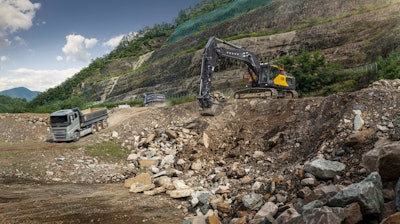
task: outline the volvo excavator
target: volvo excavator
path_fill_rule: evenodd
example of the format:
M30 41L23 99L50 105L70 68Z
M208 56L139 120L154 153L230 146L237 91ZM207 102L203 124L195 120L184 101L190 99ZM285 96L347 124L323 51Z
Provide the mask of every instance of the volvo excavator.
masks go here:
M247 98L287 98L291 99L299 97L295 89L295 77L285 71L283 66L272 65L265 63L261 63L254 53L247 50L241 47L216 37L210 37L205 47L202 58L201 72L200 89L198 99L200 114L204 116L214 116L219 112L226 100L222 93L217 92L211 93L212 76L216 65L220 57L224 57L236 59L244 62L247 66L247 72L244 77L246 84L246 88L238 91L234 93L234 98L238 99ZM222 43L230 47L228 48L222 47L217 45L218 42Z

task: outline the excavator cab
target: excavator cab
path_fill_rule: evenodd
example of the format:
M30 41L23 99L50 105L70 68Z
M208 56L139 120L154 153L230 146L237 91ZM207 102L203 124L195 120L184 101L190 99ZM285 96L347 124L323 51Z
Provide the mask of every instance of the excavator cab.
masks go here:
M278 65L261 64L262 71L260 80L259 81L260 86L267 86L280 89L286 89L293 90L295 87L295 78L291 74L284 71L284 66L282 65L278 66Z

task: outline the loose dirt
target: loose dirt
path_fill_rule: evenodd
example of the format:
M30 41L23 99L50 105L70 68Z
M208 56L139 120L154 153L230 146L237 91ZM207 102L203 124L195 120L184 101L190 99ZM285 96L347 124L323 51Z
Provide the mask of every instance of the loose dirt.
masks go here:
M108 135L117 126L122 124L127 119L133 116L138 116L147 111L151 111L151 108L129 108L131 109L115 110L111 111L109 120L109 127L101 132L81 138L80 142L62 143L49 143L49 134L46 125L37 125L35 134L29 131L33 142L23 142L10 136L7 141L0 144L0 223L151 223L178 223L182 221L184 216L179 207L181 202L162 195L156 196L148 196L130 193L121 183L99 184L75 183L60 183L52 181L37 181L37 177L46 175L46 165L67 155L73 160L78 160L82 158L82 150L78 150L86 145L99 141L102 135ZM24 136L29 128L22 128L27 124L31 126L36 124L28 123L32 116L47 118L48 114L32 115L23 114L17 115L7 115L0 119L1 127L7 127L11 130L1 130L5 132L13 132L15 136ZM64 170L67 175L74 170ZM35 139L47 139L39 142ZM80 180L72 180L76 182Z
M131 194L120 184L51 184L37 183L30 181L24 181L13 179L2 179L0 186L0 223L155 223L178 223L182 221L184 215L176 207L176 202L164 196L148 196L137 194Z
M86 223L90 222L109 223L181 223L184 217L190 215L188 198L180 200L168 198L163 194L152 196L130 193L123 185L124 180L136 174L130 171L126 157L118 161L105 161L99 157L89 155L87 149L97 147L105 142L113 142L121 146L121 151L128 155L135 150L135 136L145 139L152 134L161 138L165 130L177 127L189 130L193 135L175 156L174 161L187 161L183 164L174 163L173 168L183 173L186 183L192 187L204 187L218 185L221 180L229 182L231 189L231 197L239 198L247 194L254 181L262 182L267 186L258 192L264 195L268 193L272 183L276 192L284 192L287 197L287 202L295 203L305 163L319 157L342 162L347 166L344 175L333 181L335 185L345 186L361 181L367 174L361 165L362 155L371 149L378 138L387 138L392 133L399 134L400 80L377 82L369 88L353 93L341 93L325 97L305 98L293 100L271 100L253 99L239 100L229 99L220 115L213 117L203 117L199 115L196 102L188 103L171 107L115 109L110 111L109 127L95 134L81 138L79 142L65 143L51 143L46 118L48 114L37 115L33 114L0 114L0 223ZM363 121L362 128L373 133L358 141L357 145L349 145L349 137L355 133L356 113L362 116ZM216 167L225 168L225 173L220 180L215 173ZM202 166L201 172L193 171L192 166L196 161L200 161ZM243 209L238 199L231 204L234 210ZM256 158L255 154L263 152L263 158Z

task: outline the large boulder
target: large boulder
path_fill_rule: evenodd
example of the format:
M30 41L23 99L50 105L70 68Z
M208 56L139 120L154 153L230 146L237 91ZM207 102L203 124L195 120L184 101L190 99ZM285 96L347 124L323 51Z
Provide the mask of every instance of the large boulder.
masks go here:
M362 165L367 169L372 172L374 171L378 171L383 181L396 181L400 176L400 143L397 141L395 142L387 140L382 140L375 143L375 148L369 151L363 155L362 160Z
M321 179L330 179L334 177L343 173L346 167L345 164L339 162L326 160L322 158L321 158L305 164L304 168L306 172L310 173L317 177Z
M251 210L259 210L264 203L263 199L263 195L252 192L252 193L245 195L242 200L245 207Z
M400 212L398 212L394 214L385 219L380 223L382 224L396 224L400 223Z
M130 188L132 184L137 183L135 184L147 185L151 185L152 183L152 178L150 174L148 173L142 173L136 176L125 180L124 185L126 188Z
M266 202L257 213L256 212L255 218L264 218L268 215L272 217L278 212L278 207L275 203L271 202Z
M326 207L328 206L324 206L320 208L316 208L308 209L304 210L302 214L303 219L305 224L327 224L325 223L334 224L340 224L344 221L345 217L345 213L344 209L339 207L334 208Z
M344 224L355 224L361 222L363 219L361 209L358 203L352 203L344 208L345 212L345 217Z
M379 215L382 211L384 203L382 188L382 184L380 176L377 172L373 172L365 179L359 183L352 184L337 193L335 196L328 200L327 205L331 207L344 207L352 203L356 202L360 205L362 213L365 215Z
M299 214L294 208L290 208L286 210L277 217L276 220L277 223L302 223L303 221L301 214Z

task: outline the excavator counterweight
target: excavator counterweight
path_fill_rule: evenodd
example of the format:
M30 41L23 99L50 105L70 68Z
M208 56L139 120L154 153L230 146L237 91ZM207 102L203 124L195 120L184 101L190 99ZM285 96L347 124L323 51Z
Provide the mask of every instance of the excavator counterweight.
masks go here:
M216 65L220 57L226 57L236 59L244 62L248 68L248 72L246 75L246 88L238 91L234 93L234 99L253 98L297 98L298 94L295 90L295 77L290 74L285 72L283 65L281 66L266 64L261 63L254 53L234 44L215 37L210 37L204 49L202 60L201 71L200 89L198 98L200 114L213 116L220 112L226 100L222 93L211 93L212 76ZM229 46L229 48L221 47L216 44L219 42Z

